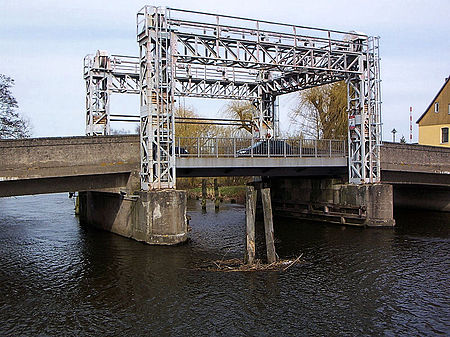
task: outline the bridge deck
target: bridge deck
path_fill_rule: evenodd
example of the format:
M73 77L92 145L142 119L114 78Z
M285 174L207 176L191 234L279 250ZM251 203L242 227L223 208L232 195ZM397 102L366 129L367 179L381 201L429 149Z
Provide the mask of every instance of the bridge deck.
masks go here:
M268 158L254 157L238 157L234 158L210 157L201 158L193 157L182 157L177 159L177 176L182 177L198 176L196 177L209 176L257 176L261 175L268 176L299 176L338 175L345 174L347 169L347 159L344 157L339 158L327 157L304 157L300 158L294 157L272 157Z
M450 149L442 147L420 145L416 144L406 144L385 142L382 147L381 156L381 166L382 170L381 178L383 182L394 184L419 185L450 186Z

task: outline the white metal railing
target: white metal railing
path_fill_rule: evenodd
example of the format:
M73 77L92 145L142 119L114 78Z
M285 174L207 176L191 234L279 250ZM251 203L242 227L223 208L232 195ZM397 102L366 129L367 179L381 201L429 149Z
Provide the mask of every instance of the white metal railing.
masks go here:
M246 157L330 157L346 157L347 153L346 148L346 140L317 139L266 139L260 140L249 138L226 138L204 137L177 137L175 141L175 152L177 157Z

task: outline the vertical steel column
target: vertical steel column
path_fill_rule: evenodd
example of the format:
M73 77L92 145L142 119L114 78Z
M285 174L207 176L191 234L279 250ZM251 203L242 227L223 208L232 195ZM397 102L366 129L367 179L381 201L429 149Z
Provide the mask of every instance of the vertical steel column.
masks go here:
M380 119L381 111L378 45L378 38L368 38L365 45L366 49L364 53L359 56L358 65L360 75L352 76L347 79L347 91L349 122L348 140L349 152L349 182L358 184L363 183L374 183L380 181L380 159L381 125Z
M175 170L175 158L173 102L173 65L172 53L174 37L168 25L169 10L160 7L146 6L137 15L138 39L140 50L140 133L141 155L141 186L142 190L169 188L175 188L176 179Z
M368 40L369 74L370 82L369 90L371 94L370 97L371 115L370 113L371 135L372 142L371 144L372 168L371 173L375 182L379 182L381 178L381 166L380 147L382 142L381 103L381 89L380 68L379 45L379 37L369 37Z
M363 163L365 143L363 134L363 115L363 86L362 75L356 75L351 77L347 81L347 98L349 121L348 139L349 173L349 182L358 184L364 182L365 174L363 167ZM362 61L358 63L361 65Z
M255 125L258 129L256 134L258 138L272 138L276 135L274 130L276 126L274 125L275 119L275 106L276 96L266 92L265 88L261 85L259 85L258 92L259 96L255 103L255 108L256 106L258 114L255 118Z
M92 71L89 71L89 73L85 73L86 95L85 103L86 109L86 135L91 136L93 135L93 131L94 107L95 103L94 102L96 95L94 92L95 90L93 82L93 76Z
M106 71L104 75L104 79L102 84L104 88L102 92L104 105L105 114L104 115L105 122L103 125L103 131L102 135L109 135L111 134L110 129L110 105L111 91L110 86L112 79L112 75L110 71Z
M88 75L85 77L86 83L86 135L96 136L109 134L109 99L110 95L108 87L108 82L109 74L105 72L98 72L94 70L90 70Z
M274 137L276 138L280 137L280 128L279 124L280 120L279 109L279 98L280 97L276 96L274 98L274 116L273 121Z

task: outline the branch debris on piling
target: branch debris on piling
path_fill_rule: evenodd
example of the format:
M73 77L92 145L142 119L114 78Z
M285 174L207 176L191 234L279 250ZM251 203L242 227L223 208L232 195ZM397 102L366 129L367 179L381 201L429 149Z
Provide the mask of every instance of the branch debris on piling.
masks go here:
M222 259L220 260L210 262L203 265L198 268L200 270L214 271L221 272L241 272L264 271L285 271L294 265L303 262L299 259L304 255L302 254L293 260L279 260L270 264L262 263L261 260L257 260L252 264L246 264L242 262L242 260L236 258L225 260Z

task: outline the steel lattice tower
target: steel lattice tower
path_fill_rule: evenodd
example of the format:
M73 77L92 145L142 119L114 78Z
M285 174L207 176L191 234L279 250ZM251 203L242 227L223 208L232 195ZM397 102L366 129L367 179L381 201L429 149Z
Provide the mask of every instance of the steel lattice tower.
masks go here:
M130 60L130 68L120 71L110 68L103 75L101 67L85 67L85 77L87 85L87 116L88 134L95 134L93 125L105 120L105 130L101 134L108 133L109 113L108 92L120 92L112 83L122 81L127 76L140 84L125 92L140 93L141 185L143 190L166 188L175 188L174 123L173 107L175 98L180 96L243 100L251 101L256 108L253 134L256 139L277 137L278 123L276 98L280 95L340 81L347 83L349 125L348 140L350 183L374 183L380 180L381 115L379 52L379 39L361 33L336 31L178 9L146 6L137 13L137 38L140 50L139 58ZM98 81L94 75L101 75ZM137 65L140 73L134 70Z
M143 30L137 34L140 50L140 126L141 158L141 188L145 190L149 189L175 188L176 178L175 174L174 123L173 106L174 98L174 64L173 53L175 49L173 32L169 28L169 11L163 8L149 7L144 7L143 18L145 25Z
M118 55L108 55L106 51L98 51L96 55L87 55L84 59L84 65L83 70L86 87L86 135L95 136L110 134L110 124L111 120L110 107L110 102L111 94L116 93L139 94L139 75L138 58L134 57Z

